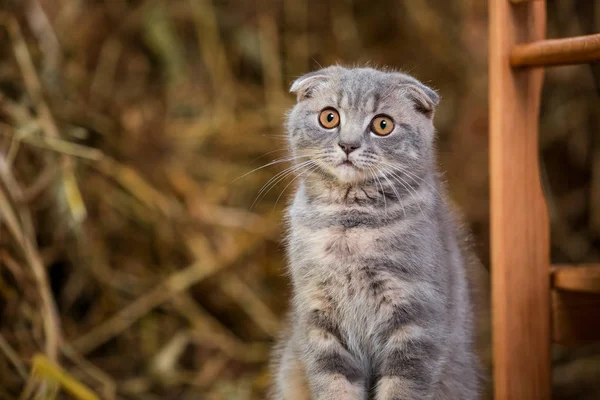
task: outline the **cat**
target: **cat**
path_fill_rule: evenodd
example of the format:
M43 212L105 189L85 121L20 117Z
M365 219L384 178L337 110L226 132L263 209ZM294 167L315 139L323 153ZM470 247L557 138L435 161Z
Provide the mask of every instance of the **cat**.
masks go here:
M390 400L473 400L479 397L478 363L473 344L474 317L470 284L466 273L470 257L461 228L446 198L444 185L436 168L433 117L440 98L436 92L411 76L398 72L373 69L332 66L302 76L292 84L290 91L296 94L297 102L286 118L289 142L299 183L287 216L289 231L286 243L293 293L289 323L274 353L274 387L270 398L277 400L354 400L361 399Z

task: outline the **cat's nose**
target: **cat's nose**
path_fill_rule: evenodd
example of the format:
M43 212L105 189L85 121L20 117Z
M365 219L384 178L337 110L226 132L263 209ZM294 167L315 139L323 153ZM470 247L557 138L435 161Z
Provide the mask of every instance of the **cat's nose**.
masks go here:
M358 143L351 143L339 142L338 144L343 151L348 155L360 147L360 144Z

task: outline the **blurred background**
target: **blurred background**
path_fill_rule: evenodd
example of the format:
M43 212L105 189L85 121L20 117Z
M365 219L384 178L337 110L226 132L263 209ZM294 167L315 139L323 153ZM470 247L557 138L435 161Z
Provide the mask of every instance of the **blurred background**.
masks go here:
M437 89L442 98L436 117L441 168L446 172L452 198L462 209L476 240L478 254L489 271L487 55L487 2L478 0L279 0L0 0L0 399L55 398L110 399L264 399L269 380L267 361L289 300L290 286L285 274L282 211L294 189L293 177L270 180L288 164L279 163L256 169L287 156L282 116L295 100L288 92L289 83L304 73L330 64L386 66L402 69ZM551 217L553 262L572 263L600 261L600 65L553 68L546 73L541 120L541 160ZM554 397L561 399L600 399L600 350L590 347L574 350L554 349ZM600 0L557 0L548 2L548 37L564 37L600 31ZM489 344L481 343L485 366L490 366ZM489 321L484 313L480 322L484 338Z

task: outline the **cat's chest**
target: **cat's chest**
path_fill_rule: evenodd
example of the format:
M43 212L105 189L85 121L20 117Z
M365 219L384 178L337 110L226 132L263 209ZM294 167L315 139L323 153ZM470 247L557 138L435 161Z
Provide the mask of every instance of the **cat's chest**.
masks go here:
M384 265L375 263L373 264L347 265L346 270L329 275L320 287L321 295L325 296L333 311L333 318L338 321L350 347L357 353L367 349L376 343L380 331L393 316L394 308L406 303L412 290L411 285L397 276L388 264Z
M327 310L335 321L339 321L342 330L347 336L348 342L355 344L357 350L372 345L378 331L392 316L394 307L404 304L414 290L413 280L407 275L407 258L399 246L389 247L390 241L384 238L394 233L376 229L360 228L330 228L310 232L297 229L292 239L292 272L296 279L300 301L310 308Z
M359 228L336 228L313 231L304 235L299 230L295 247L296 268L302 277L303 285L310 287L315 284L347 309L354 309L353 314L362 317L364 308L370 314L379 311L381 305L391 296L396 297L402 295L404 287L399 283L402 279L399 273L404 269L406 258L401 250L388 248L389 240L384 240L384 236L394 234L377 229Z
M295 248L298 258L310 263L331 269L346 269L349 263L359 263L366 259L376 256L380 245L380 233L376 229L333 227L329 228L316 230L304 229L299 229L295 236Z

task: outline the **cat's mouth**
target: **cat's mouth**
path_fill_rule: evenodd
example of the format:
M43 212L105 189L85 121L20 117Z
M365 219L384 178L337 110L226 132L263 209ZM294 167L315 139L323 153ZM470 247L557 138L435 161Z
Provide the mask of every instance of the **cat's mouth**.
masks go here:
M337 163L332 165L330 164L327 169L340 181L346 183L355 183L359 182L364 181L367 177L364 170L354 161L348 159L342 160Z

